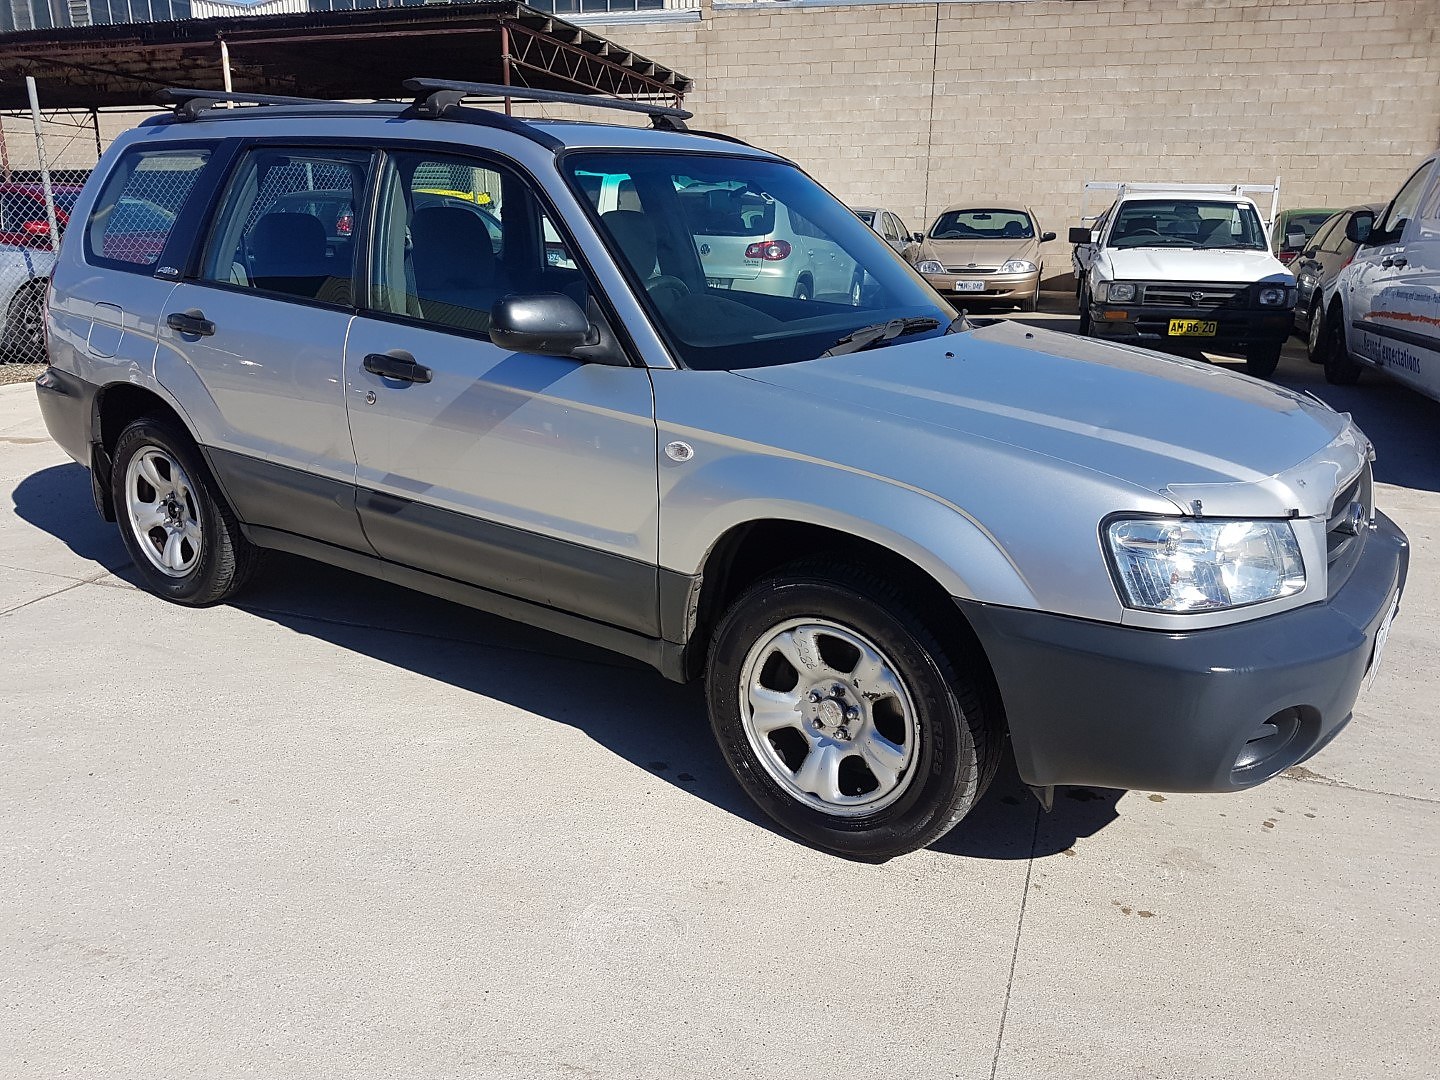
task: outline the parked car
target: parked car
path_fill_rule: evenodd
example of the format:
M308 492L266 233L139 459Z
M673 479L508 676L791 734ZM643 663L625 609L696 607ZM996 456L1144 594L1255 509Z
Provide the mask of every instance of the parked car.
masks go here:
M1440 154L1439 150L1422 162L1379 216L1365 209L1356 211L1346 226L1347 239L1358 245L1350 264L1341 271L1327 300L1324 326L1320 330L1317 346L1329 382L1345 384L1356 383L1365 367L1375 368L1430 397L1440 401Z
M92 473L96 509L118 527L143 587L179 605L208 606L238 594L267 547L326 561L639 657L677 681L704 677L711 727L736 780L766 814L814 845L855 858L883 859L932 843L968 814L1011 746L1022 778L1048 802L1062 783L1196 792L1246 789L1305 759L1339 733L1380 657L1406 579L1407 541L1374 504L1370 443L1349 418L1308 397L1194 364L1007 322L974 328L871 230L790 161L727 138L672 129L684 111L645 105L657 129L504 117L457 105L454 94L523 97L519 89L412 79L416 103L181 108L115 140L75 208L81 227L58 255L48 313L52 364L35 384L50 434ZM271 170L295 163L341 168L374 197L343 260L327 255L324 221L274 210ZM780 244L825 246L866 276L860 295L759 291L724 247ZM180 210L158 253L108 245L112 207L163 169ZM503 191L498 255L473 212L421 203L415 179L440 167L472 175L462 190ZM570 258L559 267L547 255L546 222ZM239 251L252 260L245 282L229 277ZM197 90L172 95L191 107L217 96Z
M911 263L918 259L923 235L911 232L897 213L884 208L872 207L856 207L852 210L860 220L871 227L893 248Z
M50 224L45 201L44 188L40 183L11 183L0 183L0 247L24 247L36 250L51 250ZM56 220L62 236L67 225L70 211L81 190L79 185L57 184L50 186L54 198Z
M1312 362L1320 363L1319 342L1323 319L1312 319L1312 313L1324 311L1338 274L1353 258L1358 245L1346 236L1349 222L1358 211L1367 211L1373 216L1381 207L1373 205L1361 205L1347 208L1335 214L1320 227L1306 248L1289 266L1297 281L1297 302L1294 315L1294 331L1306 341L1308 354Z
M1249 196L1219 187L1201 191L1199 185L1173 191L1120 186L1119 197L1094 225L1071 228L1082 334L1168 351L1242 353L1248 374L1266 378L1274 372L1292 325L1296 294L1295 279L1269 250L1258 207Z
M1035 215L1028 207L1006 207L1005 202L992 200L987 203L951 206L939 214L926 235L916 266L932 287L954 303L972 304L976 301L1012 304L1032 312L1037 307L1043 266L1040 244L1056 239L1054 232L1042 232Z
M1272 225L1270 234L1271 250L1282 264L1290 267L1308 246L1320 227L1338 211L1332 208L1300 208L1280 212Z
M43 359L45 350L44 329L45 290L55 259L54 252L26 247L0 247L0 311L5 319L0 326L0 362L32 363Z

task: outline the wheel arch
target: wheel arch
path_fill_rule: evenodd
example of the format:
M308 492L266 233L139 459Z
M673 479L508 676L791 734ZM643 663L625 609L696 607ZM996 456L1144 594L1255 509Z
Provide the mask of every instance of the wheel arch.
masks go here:
M177 408L153 389L127 381L110 383L98 388L93 401L90 432L92 488L97 510L106 521L116 521L111 488L111 474L114 450L121 434L130 423L145 416L155 416L170 421L200 448L191 427Z

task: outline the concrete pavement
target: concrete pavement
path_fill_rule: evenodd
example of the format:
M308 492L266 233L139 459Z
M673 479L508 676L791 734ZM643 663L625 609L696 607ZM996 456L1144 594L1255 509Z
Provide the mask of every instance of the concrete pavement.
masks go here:
M1279 377L1353 411L1380 448L1380 501L1415 543L1411 582L1383 671L1346 734L1295 774L1231 797L1069 790L1047 816L1007 773L968 822L934 849L880 866L853 865L804 848L756 819L711 746L700 697L620 658L352 575L277 556L239 604L196 612L135 590L117 533L90 510L87 475L46 439L29 386L0 388L0 1077L722 1077L1429 1077L1436 1074L1440 888L1436 641L1440 633L1440 467L1433 438L1440 407L1377 379L1341 392L1290 354Z

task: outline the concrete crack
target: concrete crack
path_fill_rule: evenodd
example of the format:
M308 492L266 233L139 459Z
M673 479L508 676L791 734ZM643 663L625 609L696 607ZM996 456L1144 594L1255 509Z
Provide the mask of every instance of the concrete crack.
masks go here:
M1038 833L1042 810L1038 804L1035 808L1035 817L1030 850L1023 887L1022 901L1020 907L1013 950L1010 964L990 1076L990 1080L995 1080L1003 1045L1003 1040L1020 945L1038 841Z

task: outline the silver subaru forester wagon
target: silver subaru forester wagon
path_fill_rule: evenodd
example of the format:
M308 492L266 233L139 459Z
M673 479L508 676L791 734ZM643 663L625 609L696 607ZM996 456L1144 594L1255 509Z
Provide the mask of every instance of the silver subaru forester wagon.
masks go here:
M638 656L675 681L704 677L713 732L740 785L772 818L810 843L857 859L884 859L932 843L966 815L988 786L1008 739L1021 777L1047 803L1058 784L1205 792L1248 788L1315 753L1345 725L1398 608L1409 556L1405 537L1373 504L1370 443L1349 419L1313 399L1196 362L1006 323L976 328L951 309L886 243L790 161L726 137L687 130L681 110L614 102L649 114L650 128L515 118L462 101L501 88L413 79L414 103L363 105L253 99L249 107L216 109L217 93L172 92L176 113L147 121L114 142L79 199L54 272L48 308L49 367L36 384L51 435L92 473L96 508L118 526L145 586L177 604L214 605L242 588L263 549L284 549ZM807 222L852 275L835 291L765 293L707 267L716 232L754 230L716 215L772 206Z

